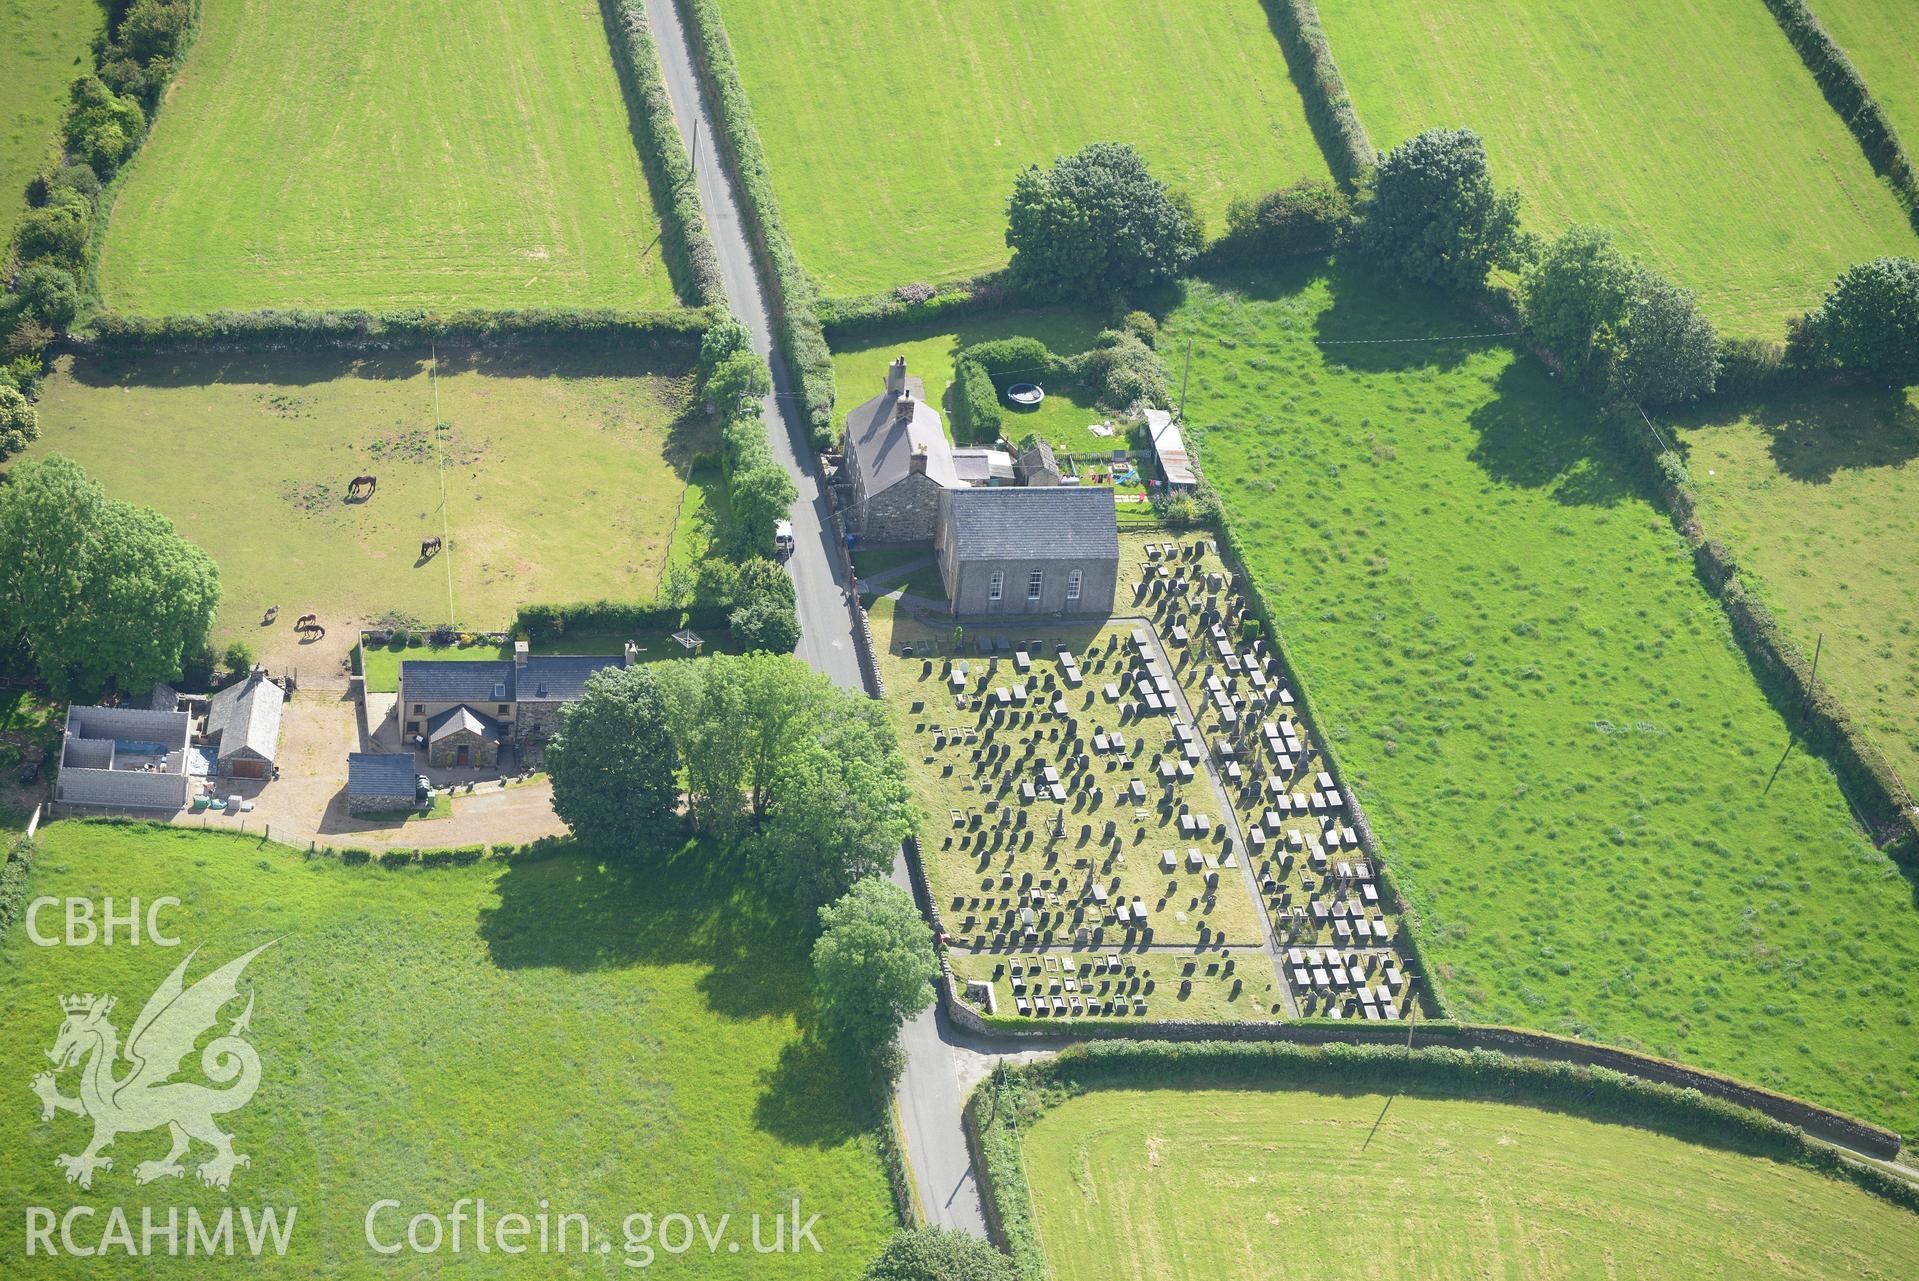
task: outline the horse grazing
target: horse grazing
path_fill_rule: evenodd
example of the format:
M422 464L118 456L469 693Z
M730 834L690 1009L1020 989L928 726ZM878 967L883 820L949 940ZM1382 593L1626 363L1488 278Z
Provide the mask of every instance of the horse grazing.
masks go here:
M422 540L420 550L420 560L426 560L442 550L442 537L435 536Z
M320 630L320 625L316 613L307 613L299 617L294 624L294 631L303 632L310 630Z
M365 474L353 478L349 485L347 493L349 500L359 497L370 498L377 487L377 476L370 474ZM364 488L365 494L361 494Z
M262 626L270 625L276 621L280 608L277 604L267 608L263 615L262 622Z

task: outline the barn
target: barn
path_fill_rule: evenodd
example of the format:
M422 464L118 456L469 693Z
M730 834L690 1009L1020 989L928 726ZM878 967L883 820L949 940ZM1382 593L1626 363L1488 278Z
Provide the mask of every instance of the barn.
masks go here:
M214 694L208 702L206 739L215 752L217 771L223 777L266 779L272 776L277 754L284 699L282 689L257 669L243 680Z

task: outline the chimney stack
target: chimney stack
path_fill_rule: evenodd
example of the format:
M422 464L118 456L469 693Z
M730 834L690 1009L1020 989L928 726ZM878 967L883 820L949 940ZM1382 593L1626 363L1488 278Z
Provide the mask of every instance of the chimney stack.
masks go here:
M529 655L529 643L525 640L514 640L514 663L516 670L522 670L526 667Z
M916 401L910 392L902 392L898 397L895 403L895 417L897 421L908 422L914 417Z
M906 364L905 359L903 355L896 358L890 365L886 378L886 391L890 393L904 393L906 386Z
M909 473L915 475L926 475L928 458L927 447L922 444L914 449L909 461Z

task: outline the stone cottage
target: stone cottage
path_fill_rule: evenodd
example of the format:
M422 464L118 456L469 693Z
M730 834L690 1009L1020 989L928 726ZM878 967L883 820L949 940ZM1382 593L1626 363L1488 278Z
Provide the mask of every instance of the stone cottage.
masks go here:
M922 380L907 375L904 357L896 358L887 371L884 390L848 414L844 442L845 476L850 492L844 515L849 529L871 542L907 542L932 539L942 491L962 486L940 414L927 400Z
M351 753L349 757L346 802L348 812L353 814L389 813L411 809L416 805L417 776L412 755L405 753Z
M934 547L951 609L959 617L1016 614L1105 615L1112 612L1118 580L1119 553L1114 495L1108 487L962 488L942 495Z
M430 764L437 768L495 768L502 746L529 747L548 740L558 728L563 707L582 696L587 679L600 670L626 667L637 661L637 648L628 641L621 656L531 656L527 642L516 642L513 660L406 660L401 663L398 706L404 739L423 744Z
M215 754L217 772L224 777L263 779L271 777L275 763L283 713L284 691L257 669L242 680L214 694L207 703L206 737Z

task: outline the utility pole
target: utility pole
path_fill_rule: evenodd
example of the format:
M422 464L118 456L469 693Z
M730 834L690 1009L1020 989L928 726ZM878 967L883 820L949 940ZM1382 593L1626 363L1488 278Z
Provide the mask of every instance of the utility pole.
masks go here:
M700 138L700 129L702 121L702 114L696 109L695 114L695 124L691 150L691 166L697 176L697 167Z
M1183 421L1184 402L1186 397L1193 345L1193 340L1190 336L1186 347L1179 400L1179 410L1178 417Z

